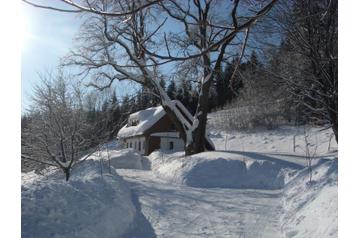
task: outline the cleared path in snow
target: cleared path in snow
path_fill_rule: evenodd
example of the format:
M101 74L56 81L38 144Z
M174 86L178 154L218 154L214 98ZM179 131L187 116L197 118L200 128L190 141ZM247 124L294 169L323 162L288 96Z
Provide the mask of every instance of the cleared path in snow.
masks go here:
M157 237L243 237L247 238L272 237L282 237L280 233L280 216L282 212L281 190L264 190L205 188L196 188L169 184L155 177L151 171L147 171L118 169L117 171L129 184L135 196L137 196L142 212L153 228ZM137 237L146 237L146 234L137 234Z

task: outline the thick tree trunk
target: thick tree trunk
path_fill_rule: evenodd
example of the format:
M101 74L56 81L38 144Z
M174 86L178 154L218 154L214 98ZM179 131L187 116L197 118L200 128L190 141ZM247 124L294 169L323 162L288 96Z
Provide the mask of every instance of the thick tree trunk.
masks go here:
M186 145L186 155L190 155L198 153L204 152L206 148L206 129L208 109L209 96L211 84L213 77L212 71L211 73L208 66L204 73L204 77L203 84L201 90L197 107L194 120L198 120L197 127L193 129L192 134L192 138L191 144ZM210 64L209 58L205 58L203 62Z
M335 137L337 143L338 145L338 121L336 124L335 122L332 126L332 127Z
M65 168L64 170L66 181L68 181L70 176L70 168Z
M330 111L330 120L332 129L335 136L335 138L338 145L338 117L337 113Z

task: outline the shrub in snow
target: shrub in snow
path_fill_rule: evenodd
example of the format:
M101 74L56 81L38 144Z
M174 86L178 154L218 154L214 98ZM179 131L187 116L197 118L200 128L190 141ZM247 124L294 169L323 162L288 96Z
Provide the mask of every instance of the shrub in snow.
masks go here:
M51 176L47 179L43 177L32 178L32 182L26 182L22 183L22 194L21 198L22 210L22 221L21 228L23 237L34 237L38 238L47 237L116 237L120 237L129 231L133 225L136 213L136 209L132 202L130 191L121 177L116 174L105 174L101 176L99 161L90 160L84 162L79 166L74 168L72 174L71 179L67 182L58 174ZM26 173L22 178L26 180Z

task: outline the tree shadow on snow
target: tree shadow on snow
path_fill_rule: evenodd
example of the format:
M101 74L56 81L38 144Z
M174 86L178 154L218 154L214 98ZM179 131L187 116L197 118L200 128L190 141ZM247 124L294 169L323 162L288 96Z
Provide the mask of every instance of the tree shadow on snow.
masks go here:
M137 213L136 211L135 225L129 233L124 236L124 238L155 238L157 237L153 228L150 223L146 218L141 211L141 206L137 195L132 191L132 201L134 205L136 208Z

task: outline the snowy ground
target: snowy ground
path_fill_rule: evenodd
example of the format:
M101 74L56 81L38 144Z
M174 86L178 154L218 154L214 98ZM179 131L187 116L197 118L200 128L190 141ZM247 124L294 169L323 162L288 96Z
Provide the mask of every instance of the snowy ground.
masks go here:
M260 130L231 133L212 131L210 136L214 142L218 152L205 153L188 158L182 158L183 153L169 154L155 152L149 158L152 164L152 171L127 170L123 169L116 170L125 180L129 182L141 205L141 210L152 226L157 237L337 237L337 160L333 160L336 155L337 145L333 138L330 145L331 131L320 128L311 128L307 131L310 152L315 151L313 183L309 184L306 166L304 132L303 128L283 127L272 131ZM242 171L247 177L240 178L251 182L260 176L267 182L262 189L230 189L234 181L240 185L240 179L232 176L233 169L240 169L243 161L246 166L246 170ZM282 189L275 189L273 181L283 174L272 173L278 166L282 169L284 177L284 185ZM251 163L264 163L273 165L249 174ZM211 188L212 181L224 180L225 184L220 184L215 188ZM293 137L295 137L296 145L295 152L293 152ZM256 180L251 186L258 186L260 181ZM187 182L191 179L195 179L194 183Z
M102 237L115 238L127 234L138 220L137 215L136 207L132 199L131 193L127 185L119 175L115 174L105 174L101 175L100 168L100 163L97 161L90 160L81 164L80 167L74 168L69 182L66 182L62 173L55 172L50 175L45 177L36 175L32 173L23 174L22 178L23 182L21 188L22 192L21 201L22 218L21 229L22 237L46 238L49 237L86 237L91 238Z
M117 224L124 229L117 230L117 237L273 237L337 237L337 166L337 146L333 137L330 147L331 131L320 128L311 128L308 132L310 153L314 153L312 182L310 184L306 166L304 132L302 127L297 128L287 126L272 130L255 130L240 132L222 132L212 128L210 135L218 151L199 154L188 158L181 153L171 154L156 152L147 157L142 157L131 150L116 150L115 146L110 148L108 156L105 152L92 158L97 164L100 157L111 158L111 162L102 163L112 167L120 176L112 175L119 181L126 181L121 186L128 187L131 191L130 199L120 199L121 206L114 202L106 204L106 200L99 195L98 205L102 210L103 220L112 226L116 223L122 223L109 209L112 205L114 210L122 206L119 217L126 213L122 207L131 207L126 225ZM39 214L31 215L36 206L24 198L41 199L54 198L41 191L40 197L34 196L37 186L31 182L33 174L29 173L23 177L23 186L31 192L23 191L22 202L31 212L23 212L23 222L26 229L40 217L46 217L51 208L41 209ZM103 230L103 222L89 229L92 233L77 231L76 237L97 237L94 229ZM54 234L61 233L60 222L67 217L45 223ZM88 211L86 221L101 219L98 213ZM94 176L95 186L102 183L113 185L113 180L100 182L99 176ZM100 237L115 237L113 229L111 233L102 233ZM76 191L81 192L86 186L76 186ZM85 209L91 199L81 205L80 209ZM70 184L85 184L76 180ZM297 145L293 151L293 137ZM62 204L67 209L73 207ZM60 191L65 184L61 182ZM99 189L96 194L103 191ZM115 192L110 193L115 197ZM39 228L45 229L45 225Z
M141 210L152 226L157 237L280 237L280 211L282 211L281 194L281 190L263 190L207 188L196 188L170 184L156 177L149 171L139 171L117 170L125 179L130 182L130 186L138 197L141 205Z

